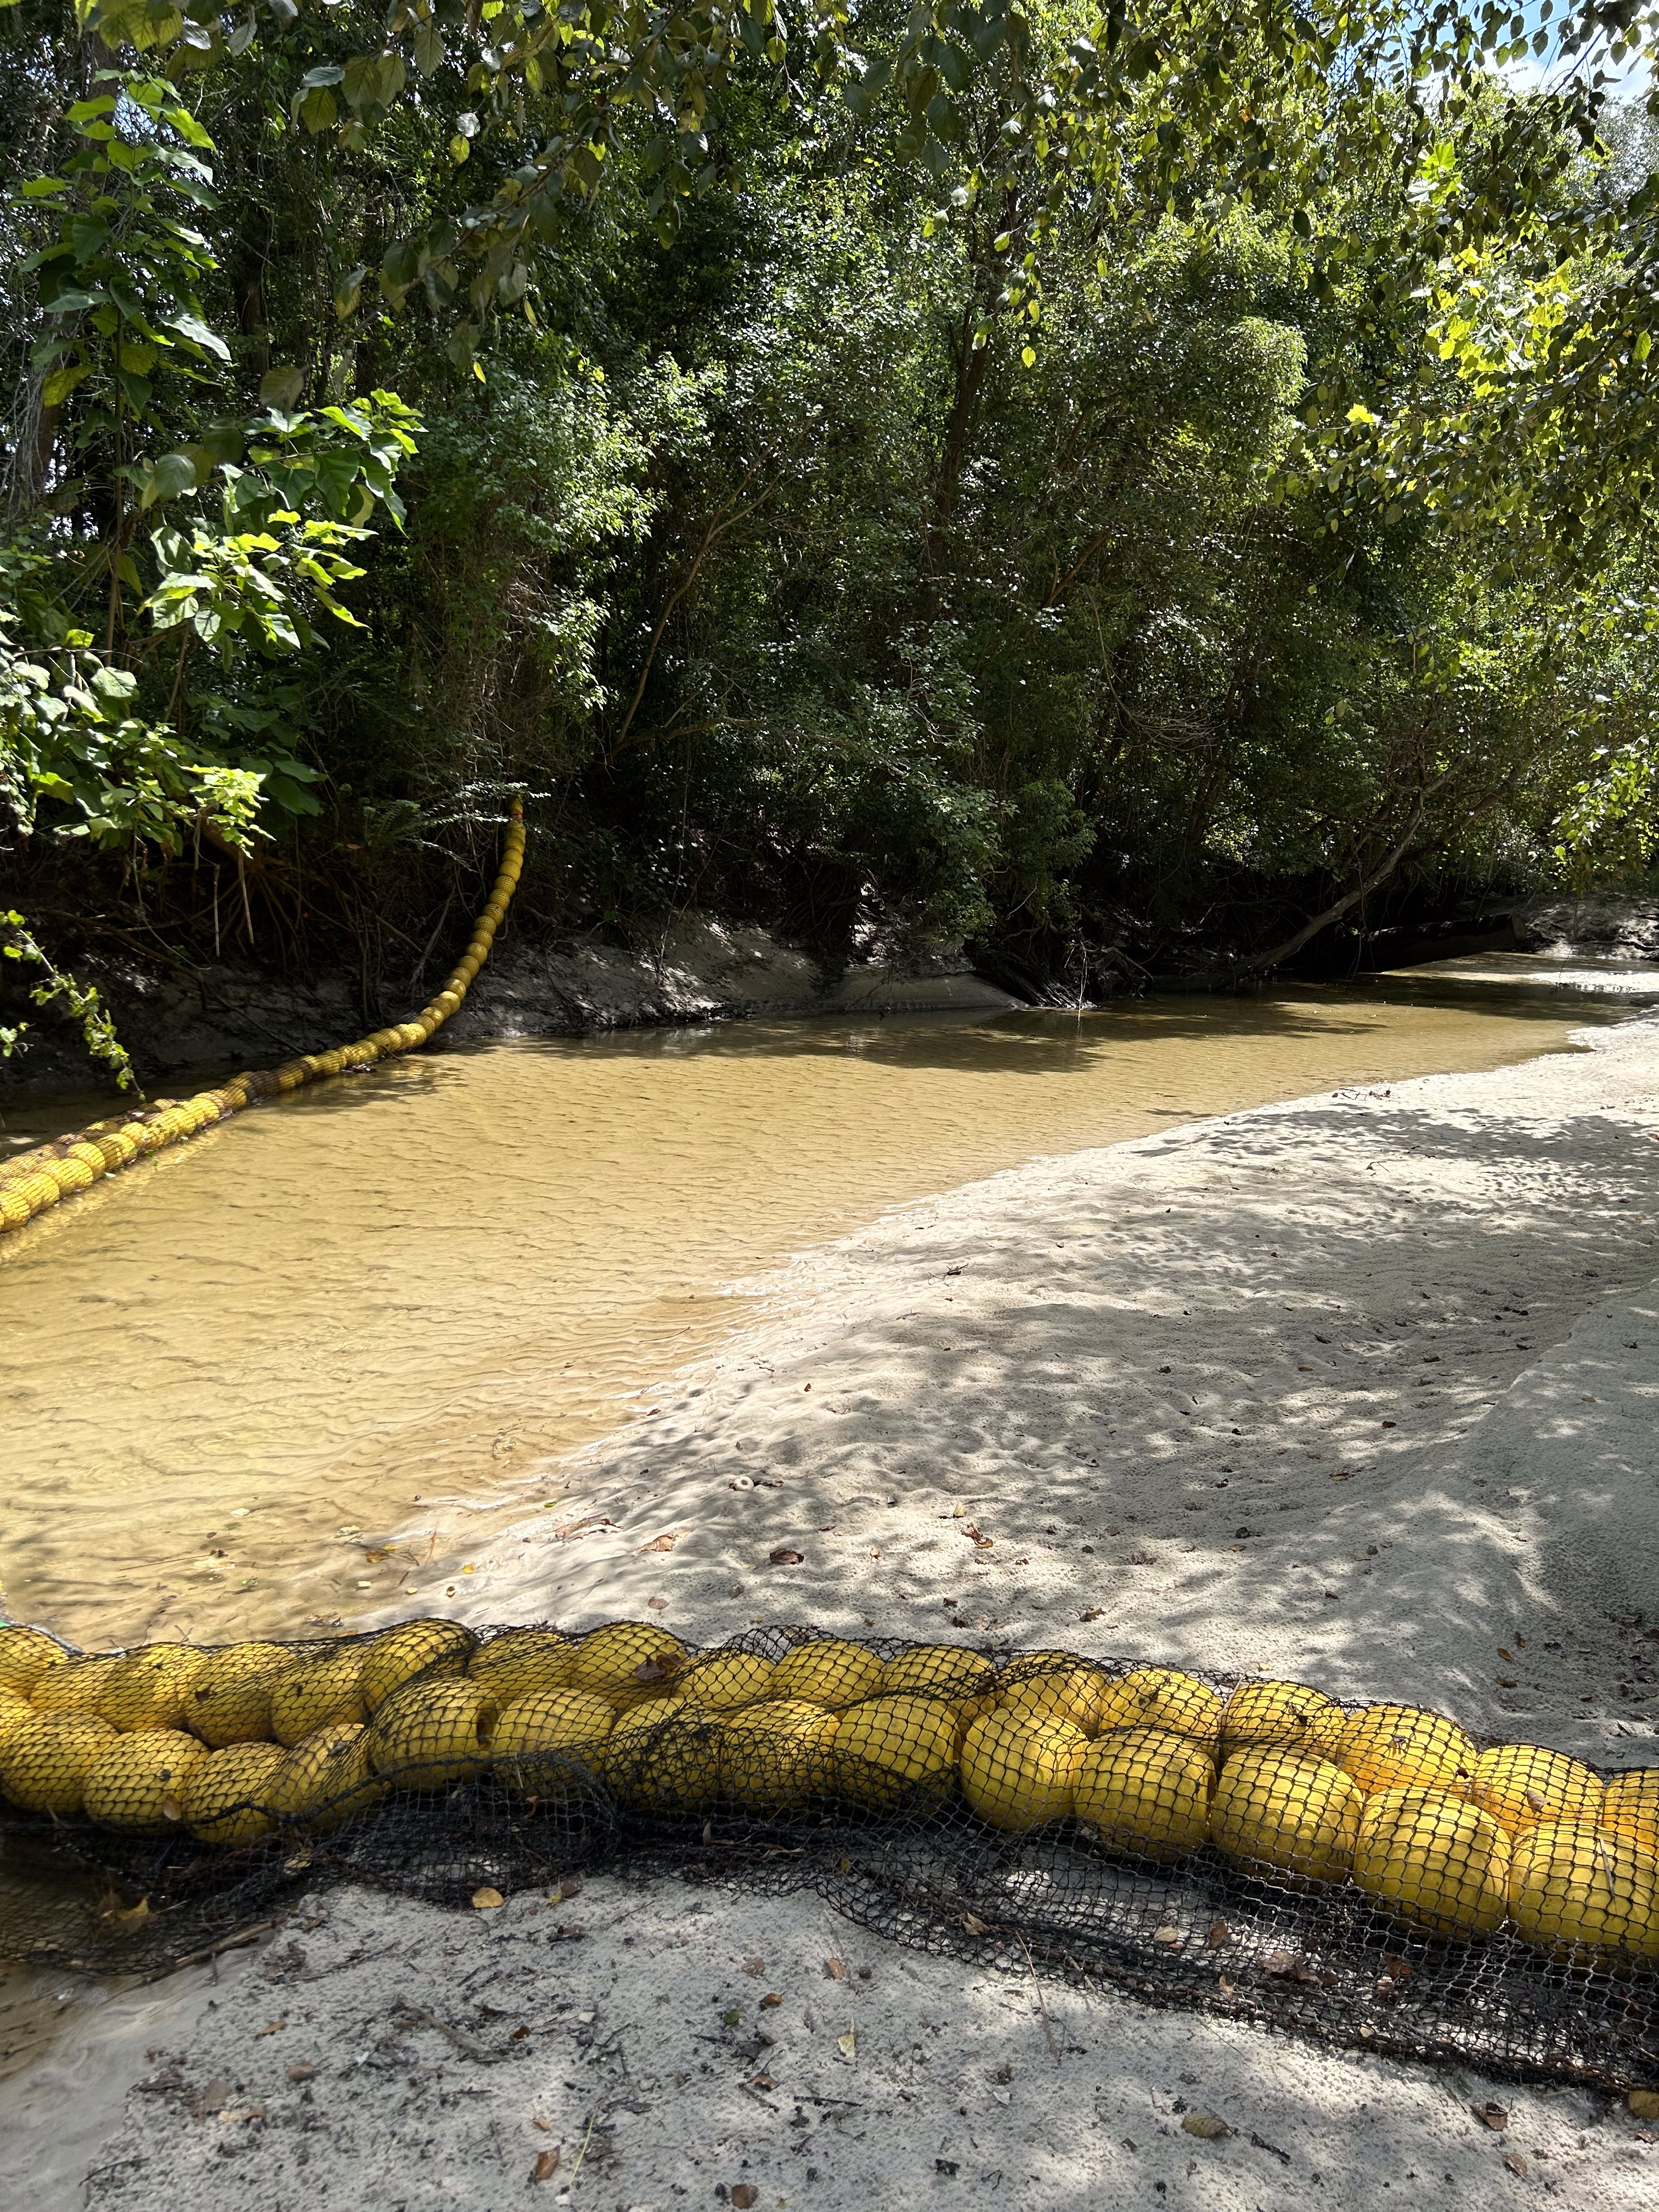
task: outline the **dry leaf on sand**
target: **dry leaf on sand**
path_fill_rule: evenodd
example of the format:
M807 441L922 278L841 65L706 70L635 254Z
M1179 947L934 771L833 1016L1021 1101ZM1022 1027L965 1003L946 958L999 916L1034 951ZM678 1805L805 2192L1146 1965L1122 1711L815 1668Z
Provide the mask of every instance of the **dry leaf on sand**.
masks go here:
M1182 2123L1183 2131L1192 2136L1206 2140L1219 2140L1230 2135L1231 2131L1227 2123L1216 2116L1195 2111L1187 2113Z

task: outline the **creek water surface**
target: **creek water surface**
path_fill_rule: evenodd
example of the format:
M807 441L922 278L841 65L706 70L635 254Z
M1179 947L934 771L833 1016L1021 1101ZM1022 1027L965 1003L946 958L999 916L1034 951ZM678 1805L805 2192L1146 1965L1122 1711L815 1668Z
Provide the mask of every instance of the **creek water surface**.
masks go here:
M1149 999L1082 1014L922 1015L747 1024L464 1048L410 1059L261 1107L71 1201L0 1249L0 1610L91 1645L292 1633L442 1594L503 1518L561 1496L564 1455L649 1403L684 1362L712 1352L766 1293L744 1288L805 1246L857 1229L885 1209L1018 1164L1292 1095L1505 1064L1561 1047L1595 1010L1540 993L1395 978L1372 988L1297 989L1247 1000ZM8 1145L87 1115L86 1102L35 1104L0 1129Z

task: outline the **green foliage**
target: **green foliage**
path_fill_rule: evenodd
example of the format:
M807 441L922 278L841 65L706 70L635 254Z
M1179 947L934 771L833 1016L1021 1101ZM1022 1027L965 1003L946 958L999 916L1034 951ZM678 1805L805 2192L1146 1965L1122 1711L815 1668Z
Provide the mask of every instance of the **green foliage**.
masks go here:
M31 404L8 437L0 789L26 834L116 852L159 897L158 859L228 848L283 931L335 883L357 958L366 903L416 945L437 926L491 793L527 787L546 824L525 906L551 927L620 927L692 902L764 915L837 946L971 936L1030 959L1129 935L1155 963L1204 947L1270 959L1322 919L1646 861L1656 383L1646 291L1659 210L1642 129L1609 121L1607 70L1650 49L1653 15L1595 0L1563 19L1548 95L1513 75L1535 33L1507 9L1185 0L1155 10L990 5L693 0L686 6L263 0L234 18L136 0L26 1L31 38L0 46L15 97L9 335Z
M217 750L189 671L194 647L210 647L223 679L250 655L266 660L316 645L315 614L356 624L340 589L365 573L352 557L378 505L403 520L392 479L414 447L418 418L388 391L308 411L295 406L304 379L279 369L261 380L259 412L226 411L229 344L208 322L202 292L219 267L201 224L216 215L209 134L165 79L100 70L96 96L70 104L62 119L73 147L58 173L27 179L21 194L53 228L22 264L34 275L40 331L30 351L42 421L57 426L58 469L0 558L7 602L0 620L0 787L23 830L88 837L102 846L177 852L204 821L226 845L246 850L261 830L261 806L312 813L314 772L285 750L270 760Z
M73 975L57 968L34 937L23 915L15 910L0 911L0 930L7 933L0 943L0 959L43 969L44 975L28 988L31 1002L44 1009L60 1003L79 1026L90 1056L107 1069L119 1090L138 1089L128 1052L121 1043L96 988L79 982ZM28 1024L0 1024L0 1060L27 1048L23 1042Z

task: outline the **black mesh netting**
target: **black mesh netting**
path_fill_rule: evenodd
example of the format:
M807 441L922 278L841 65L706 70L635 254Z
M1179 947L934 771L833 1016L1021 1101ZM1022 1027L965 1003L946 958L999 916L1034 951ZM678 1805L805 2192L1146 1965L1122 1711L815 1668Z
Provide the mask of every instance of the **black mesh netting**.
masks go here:
M63 1966L153 1972L205 1954L274 1918L300 1885L364 1881L446 1905L472 1905L605 1867L817 1895L863 1926L914 1948L1101 1979L1136 1995L1356 2046L1626 2088L1659 2082L1659 1769L1607 1775L1539 1746L1477 1745L1445 1716L1394 1705L1345 1708L1311 1687L1048 1654L842 1639L810 1630L763 1628L699 1651L650 1624L618 1623L574 1638L545 1628L480 1632L428 1621L356 1639L68 1659L26 1630L0 1635L0 1955Z

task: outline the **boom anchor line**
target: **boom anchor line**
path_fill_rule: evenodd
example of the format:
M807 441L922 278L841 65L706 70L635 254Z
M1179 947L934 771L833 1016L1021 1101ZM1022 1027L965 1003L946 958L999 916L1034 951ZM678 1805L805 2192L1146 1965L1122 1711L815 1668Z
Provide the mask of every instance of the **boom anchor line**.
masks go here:
M38 1215L132 1162L184 1141L261 1099L295 1091L419 1048L460 1008L473 979L483 965L521 874L525 841L521 801L513 801L501 860L489 900L476 921L463 957L419 1014L337 1048L292 1059L268 1070L246 1071L181 1101L161 1100L139 1112L109 1117L17 1156L0 1167L0 1237L21 1230Z

